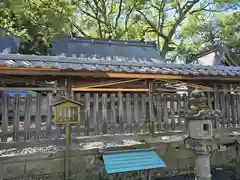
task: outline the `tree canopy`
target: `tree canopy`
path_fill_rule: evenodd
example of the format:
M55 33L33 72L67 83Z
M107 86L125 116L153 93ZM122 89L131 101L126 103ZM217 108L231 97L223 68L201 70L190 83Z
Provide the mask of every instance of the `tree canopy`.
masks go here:
M0 3L0 28L6 29L8 35L15 35L20 37L22 42L20 49L21 53L48 54L50 50L49 44L51 39L55 36L61 34L65 34L73 36L90 37L109 39L144 40L152 40L157 41L158 46L163 57L172 61L176 61L176 59L185 59L191 55L199 52L221 41L239 51L240 43L240 4L239 0L169 0L95 0L64 0L2 0Z

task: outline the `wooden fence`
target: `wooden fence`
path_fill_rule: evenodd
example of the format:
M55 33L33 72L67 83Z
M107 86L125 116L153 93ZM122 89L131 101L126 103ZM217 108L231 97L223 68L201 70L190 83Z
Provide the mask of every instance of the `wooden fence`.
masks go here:
M75 94L75 100L84 104L81 108L81 123L72 127L72 136L79 136L98 135L109 134L140 133L163 131L183 130L185 122L185 117L189 98L187 92L181 93L162 91L154 94L152 106L149 107L148 98L148 93L79 93ZM38 93L35 98L29 94L23 97L16 95L12 98L5 94L1 99L1 129L0 134L2 143L11 140L17 141L33 139L55 139L64 136L64 127L52 125L52 110L50 104L53 102L50 96L44 96ZM209 106L221 110L222 114L217 127L237 127L240 122L240 95L237 93L233 93L225 91L216 91L212 92L207 92Z

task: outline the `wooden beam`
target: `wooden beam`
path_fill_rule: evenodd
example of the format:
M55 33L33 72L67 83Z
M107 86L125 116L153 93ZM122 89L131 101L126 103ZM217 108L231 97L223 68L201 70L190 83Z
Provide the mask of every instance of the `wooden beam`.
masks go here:
M33 76L31 75L40 76L75 76L89 77L102 78L111 78L132 79L153 79L180 80L192 80L190 81L199 80L206 80L213 81L211 80L222 81L240 81L240 76L238 77L213 76L192 76L176 75L164 74L160 74L148 73L150 74L142 73L127 73L105 72L96 71L92 72L86 71L62 70L56 69L47 68L49 69L41 68L18 68L0 67L0 74L3 75L24 75Z
M132 79L130 80L121 81L109 82L104 82L100 83L102 82L99 83L91 84L78 87L79 88L93 88L107 86L122 84L131 82L135 82L140 80L142 79Z
M161 74L156 74L152 73L148 74L142 73L118 73L106 72L107 76L110 78L136 78L147 79L164 80L201 80L219 80L236 81L240 81L240 77L233 77L215 76L189 76L179 75Z
M88 92L148 92L148 89L133 89L117 88L72 88L73 91L77 91Z

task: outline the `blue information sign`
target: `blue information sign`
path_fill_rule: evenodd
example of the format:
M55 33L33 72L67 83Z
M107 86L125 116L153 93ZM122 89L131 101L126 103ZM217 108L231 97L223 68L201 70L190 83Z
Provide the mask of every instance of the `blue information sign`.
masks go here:
M4 90L4 94L7 94L12 97L16 95L17 94L21 95L19 96L24 96L30 92L26 90Z

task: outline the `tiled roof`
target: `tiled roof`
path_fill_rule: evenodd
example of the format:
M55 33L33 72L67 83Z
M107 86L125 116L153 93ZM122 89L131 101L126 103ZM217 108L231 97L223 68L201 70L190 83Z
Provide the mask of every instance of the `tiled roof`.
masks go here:
M17 53L19 48L20 42L18 38L14 37L10 37L0 36L0 53L3 52L13 53ZM0 31L1 33L1 29Z
M61 37L52 41L52 56L58 56L62 54L68 57L72 57L73 55L77 57L81 57L82 56L90 58L94 56L98 58L107 59L105 58L123 57L127 59L130 58L135 57L136 61L145 61L154 62L154 60L159 61L163 61L163 60L157 47L155 42L149 42L131 41L119 40L97 39L77 38L73 39L69 37Z
M236 67L230 66L229 67L223 66L208 66L188 64L168 64L160 62L146 62L144 57L143 59L138 58L114 57L99 58L94 57L88 58L78 57L76 58L72 57L50 56L19 55L17 54L0 54L0 66L15 67L19 67L46 68L54 68L62 70L79 70L94 71L113 72L136 73L147 73L170 74L175 75L198 76L222 76L229 77L240 76L240 67Z

